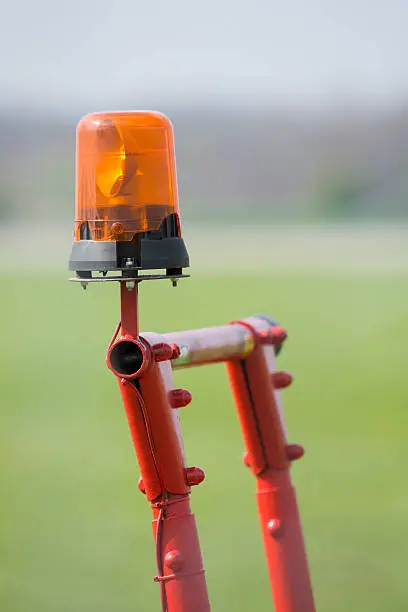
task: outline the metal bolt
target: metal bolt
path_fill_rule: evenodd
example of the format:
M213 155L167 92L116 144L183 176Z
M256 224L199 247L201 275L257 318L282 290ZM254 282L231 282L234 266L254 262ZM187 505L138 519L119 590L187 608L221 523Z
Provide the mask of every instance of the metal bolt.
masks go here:
M133 290L135 286L135 282L133 281L127 281L126 283L126 287L128 291L132 291Z
M179 346L175 344L171 344L170 346L173 352L172 353L171 359L177 359L179 358L181 354L181 350Z
M132 267L134 262L133 258L126 258L125 265L127 267Z
M279 537L279 535L281 535L282 528L282 524L280 520L276 518L272 519L268 522L267 527L269 534L273 537Z
M166 361L172 359L174 349L169 345L165 343L158 343L152 347L152 350L155 361L158 362Z
M283 371L277 371L271 374L272 383L275 390L283 389L288 387L292 384L293 378L291 374L287 372Z
M273 326L272 328L266 329L261 330L258 335L262 344L271 344L275 346L280 346L284 342L287 337L287 333L284 329L279 326Z
M177 549L173 549L165 554L164 561L165 565L175 573L179 571L183 568L184 562L184 558L181 552Z
M299 444L287 444L285 448L287 457L289 461L294 461L298 460L302 458L305 452L304 448Z
M171 407L176 409L185 407L190 404L192 400L192 396L190 392L184 389L171 389L168 394Z
M195 467L188 467L184 469L186 470L185 471L187 483L190 486L195 486L199 484L203 481L205 477L205 473L204 472L201 468Z

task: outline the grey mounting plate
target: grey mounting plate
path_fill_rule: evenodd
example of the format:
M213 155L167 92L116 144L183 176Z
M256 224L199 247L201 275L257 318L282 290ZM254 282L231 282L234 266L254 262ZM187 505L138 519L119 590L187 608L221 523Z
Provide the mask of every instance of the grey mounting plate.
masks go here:
M124 276L121 275L119 276L107 276L79 277L73 277L68 280L81 283L102 282L139 282L147 280L154 280L165 279L173 281L183 278L188 278L191 276L187 274L166 275L164 274L154 274L150 275Z

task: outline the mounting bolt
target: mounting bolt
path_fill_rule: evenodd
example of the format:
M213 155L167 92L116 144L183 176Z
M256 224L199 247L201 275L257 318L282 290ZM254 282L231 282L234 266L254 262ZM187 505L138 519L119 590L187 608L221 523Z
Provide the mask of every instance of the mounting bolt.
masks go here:
M278 371L271 374L272 383L275 390L283 389L288 387L293 383L293 378L291 374L287 372L283 371Z
M271 344L274 346L279 346L285 341L287 337L287 333L284 329L279 326L274 326L266 330L261 330L258 335L262 344Z
M171 344L170 346L172 349L172 354L171 358L172 360L180 358L181 350L179 346L175 344Z
M285 448L288 460L293 461L298 460L303 457L303 456L305 452L304 448L299 444L287 444Z
M199 484L203 481L205 477L205 473L204 472L201 468L195 467L187 467L189 468L185 468L186 479L189 486L195 486Z
M166 361L172 359L173 351L173 347L165 343L158 343L152 347L152 350L155 361L158 362Z
M175 409L181 408L185 407L191 403L192 397L191 393L187 390L179 388L181 389L173 389L169 391L169 399L171 407Z
M268 531L271 536L277 538L280 534L281 536L282 528L282 524L280 520L275 518L276 519L272 519L268 522L267 527Z
M133 281L127 281L126 283L126 287L128 291L132 291L133 290L135 286L135 282Z
M172 549L165 554L164 561L165 565L171 570L176 573L181 570L184 564L184 558L181 552L176 549Z

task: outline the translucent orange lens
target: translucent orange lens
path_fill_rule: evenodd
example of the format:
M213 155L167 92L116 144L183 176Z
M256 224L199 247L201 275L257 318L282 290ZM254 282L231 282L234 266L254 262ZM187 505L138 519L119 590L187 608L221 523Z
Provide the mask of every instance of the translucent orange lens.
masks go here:
M165 218L172 214L178 215L178 201L173 130L170 121L162 114L151 112L94 113L83 118L77 127L77 173L76 198L75 239L126 241L132 240L136 233L159 229Z

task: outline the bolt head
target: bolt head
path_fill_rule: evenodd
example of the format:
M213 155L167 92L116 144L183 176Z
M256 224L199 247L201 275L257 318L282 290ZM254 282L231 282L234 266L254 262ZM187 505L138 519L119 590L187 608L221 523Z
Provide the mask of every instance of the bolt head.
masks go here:
M169 391L169 398L171 407L176 409L185 407L190 404L192 400L192 396L190 392L184 389L174 389Z
M197 467L188 467L185 469L187 484L190 486L195 486L199 484L203 481L205 477L205 473L201 468Z
M268 522L267 527L269 534L273 537L277 537L281 534L282 528L282 524L280 520L275 518L276 519L272 519Z
M276 390L283 389L288 387L292 384L293 380L292 375L288 372L282 371L278 371L271 374L272 384Z
M181 552L177 549L173 549L166 553L164 558L164 562L167 567L175 573L181 570L184 564L184 558Z

